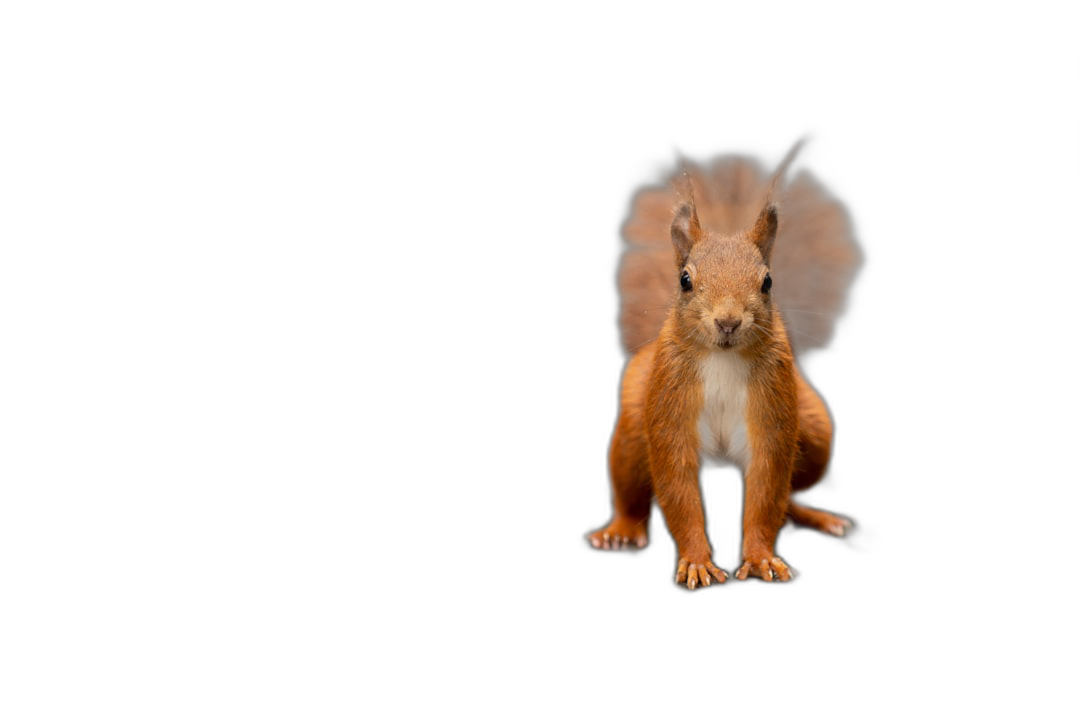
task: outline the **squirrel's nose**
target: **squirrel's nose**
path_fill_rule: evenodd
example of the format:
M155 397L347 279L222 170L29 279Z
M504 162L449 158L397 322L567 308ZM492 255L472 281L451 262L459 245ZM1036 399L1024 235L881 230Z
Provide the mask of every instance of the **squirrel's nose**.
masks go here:
M741 324L741 319L732 317L728 317L723 319L715 319L715 323L719 331L724 334L729 335L733 333Z

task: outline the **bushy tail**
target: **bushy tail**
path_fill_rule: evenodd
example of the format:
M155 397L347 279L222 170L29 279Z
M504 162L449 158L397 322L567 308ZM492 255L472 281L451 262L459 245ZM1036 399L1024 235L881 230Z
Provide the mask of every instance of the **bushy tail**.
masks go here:
M617 280L621 299L619 324L624 347L629 353L656 338L677 288L678 275L669 231L674 211L686 195L688 181L703 228L730 235L750 227L769 198L779 205L780 224L772 255L770 272L774 281L773 298L783 313L794 352L826 346L862 258L846 209L808 171L800 171L786 187L782 179L799 146L794 147L772 176L756 160L743 156L721 156L705 167L686 162L670 176L665 186L642 188L633 198L629 216L622 229L625 244Z

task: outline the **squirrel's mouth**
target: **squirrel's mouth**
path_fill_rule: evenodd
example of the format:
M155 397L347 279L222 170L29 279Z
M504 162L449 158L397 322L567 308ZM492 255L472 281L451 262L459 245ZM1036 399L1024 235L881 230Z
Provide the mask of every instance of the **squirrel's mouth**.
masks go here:
M717 341L717 346L723 348L731 348L737 346L737 341L735 337L729 336L721 336Z

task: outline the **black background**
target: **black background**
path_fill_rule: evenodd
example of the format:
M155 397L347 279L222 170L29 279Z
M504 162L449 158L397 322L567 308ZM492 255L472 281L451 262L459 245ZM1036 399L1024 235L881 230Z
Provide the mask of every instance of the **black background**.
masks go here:
M623 84L597 85L595 95L545 93L490 126L510 141L507 155L489 160L488 226L499 242L487 258L481 302L509 317L484 331L487 351L476 359L492 418L471 436L471 447L492 464L471 489L467 518L484 550L476 572L482 609L543 608L518 617L536 630L589 626L584 639L602 643L623 620L641 617L711 623L733 612L747 628L810 612L819 631L856 637L864 626L898 640L929 616L967 628L973 606L997 597L986 583L1008 584L1016 539L1000 512L1022 495L1012 488L1022 456L1006 447L1021 431L1012 398L1001 392L997 353L1016 339L1001 333L1012 315L998 307L1004 275L1025 274L1039 259L1014 251L1007 260L991 250L997 243L1014 243L1036 219L1034 183L1056 162L1076 163L1076 134L1062 125L1062 100L988 66L971 75L959 64L932 72L898 68L867 81L851 68L821 68L806 86L744 83L736 90L673 86L644 101ZM680 153L700 161L728 151L752 154L772 166L804 135L811 139L797 161L848 207L867 260L833 345L803 365L831 407L837 428L834 464L823 484L800 497L809 504L852 517L860 527L848 540L783 528L776 550L800 575L793 584L733 583L691 594L674 587L675 546L659 512L654 512L649 546L640 554L595 553L583 540L584 533L606 524L611 513L605 453L615 419L622 357L617 343L615 275L621 228L634 189L661 180ZM740 565L742 482L733 472L705 471L702 483L708 533L717 565L731 573ZM1001 106L1027 108L1020 122L1001 117Z

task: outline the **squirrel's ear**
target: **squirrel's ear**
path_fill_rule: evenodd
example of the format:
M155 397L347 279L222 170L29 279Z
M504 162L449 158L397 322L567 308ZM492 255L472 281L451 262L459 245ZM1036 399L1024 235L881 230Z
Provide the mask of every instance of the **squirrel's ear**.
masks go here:
M778 225L778 211L775 203L770 202L764 208L757 219L751 231L751 238L759 249L765 262L769 262L773 245L776 237Z
M701 238L702 232L694 204L683 204L678 207L672 222L671 231L672 241L676 251L678 267L685 265L691 249Z

